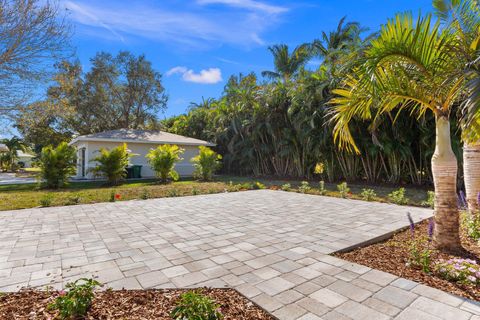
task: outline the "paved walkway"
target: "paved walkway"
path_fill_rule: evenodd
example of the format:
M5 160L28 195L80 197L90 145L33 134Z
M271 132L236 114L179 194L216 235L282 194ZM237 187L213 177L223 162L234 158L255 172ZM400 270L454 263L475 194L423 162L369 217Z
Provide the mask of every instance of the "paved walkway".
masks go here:
M0 172L0 185L21 184L28 184L35 183L37 182L35 178L29 177L17 177L15 173L8 173Z
M100 281L113 288L162 288L169 287L232 286L280 319L432 319L479 320L480 307L464 299L382 272L332 257L327 254L380 236L407 225L406 212L410 211L416 221L430 216L431 210L275 191L263 190L234 193L62 207L0 212L0 291L15 291L24 286L41 287L48 285L60 288L67 282L80 277L98 276Z

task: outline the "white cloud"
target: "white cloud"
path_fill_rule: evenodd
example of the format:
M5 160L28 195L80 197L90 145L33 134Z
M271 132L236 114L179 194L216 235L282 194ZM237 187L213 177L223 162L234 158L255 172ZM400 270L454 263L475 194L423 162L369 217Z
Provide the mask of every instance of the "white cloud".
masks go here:
M171 69L166 72L166 76L170 76L176 74L181 74L184 81L203 84L215 84L222 81L221 69L217 68L202 69L198 74L192 70L182 66L178 66Z
M279 14L288 11L288 8L279 6L270 5L259 1L249 0L197 0L197 3L205 5L212 4L221 4L246 9L253 11L261 11L270 14Z
M84 0L63 0L63 4L70 12L69 18L76 23L76 31L91 36L107 38L112 38L112 34L116 39L125 42L131 35L132 39L142 38L165 43L170 46L179 45L183 48L203 49L220 46L224 44L248 47L262 45L266 42L262 38L264 33L278 25L281 15L289 9L252 0L196 0L197 6L187 5L182 2L161 1L155 2L149 1L145 3L133 2L127 5L121 1L106 0L102 1ZM216 3L228 5L228 9L216 10L205 6Z

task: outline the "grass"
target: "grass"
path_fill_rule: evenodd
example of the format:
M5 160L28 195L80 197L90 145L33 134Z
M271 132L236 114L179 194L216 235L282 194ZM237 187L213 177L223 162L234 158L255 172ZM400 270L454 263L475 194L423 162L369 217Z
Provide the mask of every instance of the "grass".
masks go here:
M168 184L160 184L153 180L129 180L118 186L111 187L103 185L103 182L73 182L66 188L55 190L41 189L37 184L26 184L0 185L0 210L10 210L45 206L55 206L109 202L113 193L120 195L120 201L126 200L171 197L215 193L253 189L252 182L258 181L268 188L279 189L283 184L288 183L292 186L290 191L299 192L300 181L277 179L255 178L243 177L219 176L214 182L201 182L190 179L186 179ZM374 201L389 202L388 194L399 188L387 186L377 186L358 184L348 184L351 191L347 198L361 199L360 193L364 187L374 189L376 194ZM409 199L408 205L420 206L427 196L427 190L415 188L406 188L406 194ZM335 184L325 183L326 196L340 197ZM317 181L310 181L311 189L305 193L320 195Z

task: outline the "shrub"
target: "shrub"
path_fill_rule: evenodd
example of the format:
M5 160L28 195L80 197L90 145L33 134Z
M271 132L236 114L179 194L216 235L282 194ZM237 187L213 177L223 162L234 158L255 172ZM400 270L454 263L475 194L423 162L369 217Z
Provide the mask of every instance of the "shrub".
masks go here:
M325 187L325 183L322 179L320 182L319 180L319 190L321 195L325 195L327 191Z
M349 192L350 192L350 188L348 186L346 182L340 183L342 184L337 185L337 190L339 191L340 195L342 198L346 198Z
M475 260L468 259L452 258L454 259L445 260L441 259L435 264L434 268L437 273L443 278L450 281L458 282L464 284L476 285L480 285L480 268Z
M200 190L198 188L194 187L193 186L191 193L192 191L192 195L196 195L200 194Z
M227 187L227 191L229 192L233 192L240 191L242 187L242 185L240 184L235 184L231 181L230 180Z
M180 296L180 299L177 301L176 306L171 313L171 317L176 320L219 320L223 318L222 314L218 310L220 306L208 297L200 293L193 291L188 291Z
M413 267L422 269L422 271L426 273L430 273L430 268L432 252L430 248L430 242L425 239L427 238L421 238L419 239L411 239L408 244L409 259L408 260L407 265Z
M53 188L55 189L67 185L69 177L75 174L76 170L76 152L74 148L70 146L65 142L61 142L55 149L51 146L44 147L41 152L39 159L39 165L41 172L40 176L44 181L47 188Z
M291 184L287 183L285 185L284 183L281 187L282 190L285 191L289 191L291 188Z
M361 196L363 200L368 201L373 201L377 195L373 189L362 189Z
M257 181L251 184L251 189L255 190L266 189L266 186L263 184Z
M311 188L308 181L302 181L299 186L298 189L301 193L306 193L311 190Z
M178 190L174 188L173 189L167 190L167 196L170 197L177 197L178 195Z
M181 155L185 150L180 148L176 145L162 145L154 149L150 150L146 156L152 168L155 172L158 178L163 182L167 182L169 178L175 181L179 179L179 175L174 169L175 163L182 160Z
M39 200L40 206L45 207L50 207L52 203L54 197L53 194L49 193L47 193Z
M221 165L221 161L222 157L211 149L204 146L199 146L199 154L193 158L191 160L195 168L194 177L198 178L202 180L207 181L211 180L215 172Z
M468 237L476 241L480 241L480 212L473 212L465 211L463 217L462 222L465 229L467 233Z
M146 200L150 198L150 194L148 190L147 189L143 189L141 194L140 197L142 200Z
M402 187L397 190L394 191L389 194L388 197L392 202L399 205L403 205L407 204L409 200L405 195L405 188Z
M80 203L81 199L80 195L79 194L75 194L71 196L67 199L67 200L66 204L69 205L75 205Z
M99 150L100 154L91 160L90 161L94 162L98 162L96 166L89 170L96 176L104 176L107 180L108 184L113 185L117 185L120 181L126 177L127 171L126 169L129 164L129 160L134 155L130 153L127 148L127 144L122 145L117 147L110 150L103 148Z
M427 199L421 203L422 206L429 207L433 209L434 209L435 192L433 191L428 191L427 194Z
M94 297L94 289L101 284L95 280L83 278L71 283L67 283L66 287L66 291L61 292L59 297L56 298L54 302L49 305L49 309L58 310L59 312L59 316L63 319L73 319L84 318L86 315Z

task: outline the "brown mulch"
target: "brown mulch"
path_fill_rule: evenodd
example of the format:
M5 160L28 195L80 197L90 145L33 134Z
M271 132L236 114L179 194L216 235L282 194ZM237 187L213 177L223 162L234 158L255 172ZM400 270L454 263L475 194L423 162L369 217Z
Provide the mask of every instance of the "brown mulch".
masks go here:
M468 285L452 282L445 280L433 272L433 263L439 259L464 258L473 259L480 263L480 245L469 238L462 231L461 240L464 251L456 254L448 254L434 250L432 256L431 273L427 274L420 269L405 265L409 257L409 253L407 244L412 238L412 234L409 228L396 234L388 240L344 253L336 253L335 256L349 261L394 274L398 276L422 283L427 285L447 292L474 300L480 301L480 288L473 285ZM427 233L428 223L426 220L415 225L415 238L425 237Z
M170 314L174 307L176 302L181 294L188 290L182 289L164 289L160 290L124 290L114 291L110 290L97 292L86 319L146 319L171 320ZM42 291L21 291L23 292L0 294L0 319L4 320L9 319L54 319L58 313L46 307L59 295L57 291L50 292ZM224 320L272 320L276 319L233 289L215 289L203 288L197 290L211 298L221 306L219 311L224 315Z

